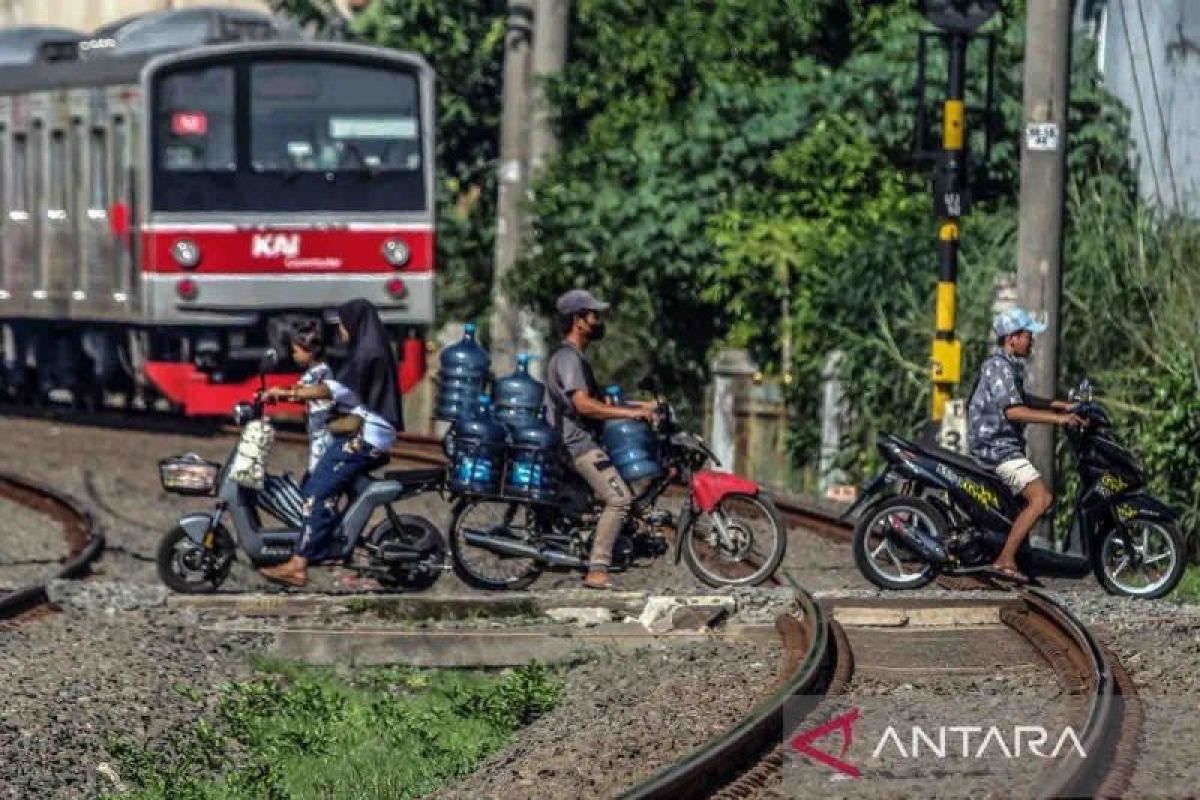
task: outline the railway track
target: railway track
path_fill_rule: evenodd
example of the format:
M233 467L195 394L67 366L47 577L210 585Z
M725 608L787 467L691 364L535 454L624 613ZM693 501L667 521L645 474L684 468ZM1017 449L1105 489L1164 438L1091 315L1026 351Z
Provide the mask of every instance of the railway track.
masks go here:
M0 473L0 497L23 505L47 516L59 524L63 532L66 554L60 564L37 581L0 595L0 620L9 623L32 617L48 606L47 586L52 580L84 577L104 549L104 538L88 510L57 490L26 478L8 473Z
M855 658L844 630L820 604L789 579L796 591L799 615L780 618L777 625L785 654L777 689L728 732L623 794L625 800L662 800L685 797L734 798L777 797L770 788L792 757L789 741L797 723L814 715L821 699L845 693L853 680ZM1120 796L1127 788L1135 762L1142 717L1132 685L1119 663L1066 608L1036 589L1014 592L1020 603L1001 612L1002 622L1030 643L1054 673L1065 698L1083 698L1079 715L1071 721L1087 757L1072 752L1055 761L1036 779L1039 797Z

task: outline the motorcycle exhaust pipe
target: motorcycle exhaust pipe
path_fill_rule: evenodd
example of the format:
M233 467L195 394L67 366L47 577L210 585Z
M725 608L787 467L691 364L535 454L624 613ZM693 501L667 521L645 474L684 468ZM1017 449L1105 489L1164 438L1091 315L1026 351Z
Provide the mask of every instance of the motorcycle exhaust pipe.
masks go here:
M498 554L519 557L531 558L545 564L574 568L584 568L587 564L581 559L556 550L544 550L525 543L502 537L498 537L476 531L467 530L463 535L467 544L489 550Z
M896 535L902 545L907 547L920 557L933 564L938 565L945 564L948 560L948 555L944 547L941 543L919 531L914 530L908 526L896 526L889 530Z

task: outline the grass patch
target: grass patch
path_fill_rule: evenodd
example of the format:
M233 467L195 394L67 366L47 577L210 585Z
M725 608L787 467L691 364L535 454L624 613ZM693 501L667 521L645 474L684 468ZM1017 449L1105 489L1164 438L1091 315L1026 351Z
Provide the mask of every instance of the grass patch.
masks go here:
M1188 566L1185 571L1184 574L1173 595L1175 599L1185 602L1200 602L1200 567L1194 566Z
M107 745L128 790L108 797L141 800L331 800L342 798L393 800L422 797L454 777L470 772L483 758L500 747L514 731L554 707L562 687L559 676L545 667L533 666L491 674L389 667L359 670L350 676L276 660L257 659L255 679L223 686L214 721L202 719L152 748L127 739L115 739Z

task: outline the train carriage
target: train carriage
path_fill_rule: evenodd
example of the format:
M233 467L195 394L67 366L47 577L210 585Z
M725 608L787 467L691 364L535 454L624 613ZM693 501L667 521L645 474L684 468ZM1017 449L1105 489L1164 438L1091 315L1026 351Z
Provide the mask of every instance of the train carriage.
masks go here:
M220 414L249 391L253 367L268 347L282 347L287 326L304 317L330 322L334 305L357 296L373 301L398 339L402 338L402 384L407 389L424 372L422 334L434 317L434 78L428 64L418 55L370 47L264 36L261 26L249 37L203 35L200 42L129 55L113 52L86 58L89 41L40 48L55 59L19 67L0 67L0 304L7 386L29 392L67 388L80 399L144 383L190 414ZM254 39L213 44L213 38Z

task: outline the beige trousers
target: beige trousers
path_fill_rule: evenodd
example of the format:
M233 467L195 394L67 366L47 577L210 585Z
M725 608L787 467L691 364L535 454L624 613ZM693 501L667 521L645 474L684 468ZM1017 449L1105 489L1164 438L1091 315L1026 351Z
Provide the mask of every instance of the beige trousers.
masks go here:
M574 459L575 469L591 488L594 494L604 505L597 523L589 564L590 570L605 571L611 566L613 547L631 507L633 498L631 490L617 472L608 455L598 448L586 452Z

